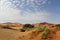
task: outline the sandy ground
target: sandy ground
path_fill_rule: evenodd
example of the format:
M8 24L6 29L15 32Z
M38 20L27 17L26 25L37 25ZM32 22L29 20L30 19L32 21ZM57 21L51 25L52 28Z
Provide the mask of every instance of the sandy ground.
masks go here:
M19 40L17 39L22 40L22 38L23 36L25 34L19 31L7 29L0 29L0 40Z
M41 33L40 33L34 36L30 34L32 33L30 32L21 32L17 30L5 29L1 29L0 27L0 40L41 40L39 35L43 34ZM60 40L60 31L57 31L53 38L54 39L49 39L52 40Z

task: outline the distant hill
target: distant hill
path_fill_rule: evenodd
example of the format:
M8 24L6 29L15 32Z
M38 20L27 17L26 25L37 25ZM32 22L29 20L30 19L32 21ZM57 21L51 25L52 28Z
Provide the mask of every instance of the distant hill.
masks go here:
M32 24L36 27L41 26L43 25L44 26L55 26L57 24L55 24L44 22L40 23L38 23Z

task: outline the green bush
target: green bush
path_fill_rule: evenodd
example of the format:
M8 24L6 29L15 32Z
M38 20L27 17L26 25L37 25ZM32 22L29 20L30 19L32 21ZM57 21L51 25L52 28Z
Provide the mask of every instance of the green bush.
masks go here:
M39 32L43 32L44 31L46 27L44 26L40 26L42 27L38 27L37 31Z
M44 26L39 26L41 27L36 27L35 30L35 32L42 32L47 28Z
M60 29L60 24L58 24L55 26L59 31Z
M35 26L30 24L26 24L22 27L25 28L33 28Z
M41 39L46 39L47 38L49 33L50 33L50 30L48 29L46 29L43 34L42 33Z
M25 30L23 29L19 29L22 31L20 32L25 32Z
M39 27L35 27L31 30L33 35L41 34L39 33L44 31L46 27L45 26L41 27L43 26Z
M23 30L27 31L25 30L30 30L35 27L34 26L34 25L29 24L25 24L21 30L21 31Z

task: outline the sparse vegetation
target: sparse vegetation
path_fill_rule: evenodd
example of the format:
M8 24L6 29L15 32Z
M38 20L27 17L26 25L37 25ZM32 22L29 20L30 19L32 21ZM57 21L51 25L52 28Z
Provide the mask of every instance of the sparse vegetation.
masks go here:
M35 30L37 32L42 32L47 28L44 26L39 26L41 27L36 27Z
M60 24L58 24L55 26L59 31L60 29Z
M49 33L50 33L50 30L48 29L46 29L43 34L42 33L41 39L46 39L47 38Z
M8 25L7 26L3 26L0 28L7 29L16 30L18 30L11 27Z
M45 26L41 26L40 28L39 26L37 31L39 32L43 32L44 31L46 27Z
M8 25L6 26L2 26L2 28L7 29L11 29Z
M36 40L49 40L51 39L54 38L54 35L56 35L56 32L58 32L60 30L60 24L57 25L55 26L55 25L49 26L48 24L45 26L45 25L41 25L40 24L35 26L35 24L34 25L31 25L31 24L26 24L22 26L21 28L19 27L14 26L13 27L9 25L2 25L0 30L3 30L0 32L5 31L4 33L7 33L8 34L9 33L10 34L9 31L12 32L11 35L13 34L13 35L18 35L18 36L16 36L16 37L14 36L16 38L16 40L35 40L36 39ZM9 30L9 29L12 29L12 30ZM15 28L17 31L15 31ZM17 30L18 28L19 30ZM59 29L57 30L57 29ZM25 32L25 31L27 31ZM15 33L17 33L15 34ZM8 30L7 29L8 29ZM5 31L6 30L6 31ZM9 31L8 30L9 30ZM8 32L7 32L8 31ZM14 33L13 33L14 32ZM2 33L1 33L2 34ZM59 34L59 33L58 34Z

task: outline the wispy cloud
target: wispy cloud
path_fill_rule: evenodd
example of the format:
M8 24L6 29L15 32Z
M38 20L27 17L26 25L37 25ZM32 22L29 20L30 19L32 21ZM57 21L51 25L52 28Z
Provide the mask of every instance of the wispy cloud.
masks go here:
M39 10L43 7L45 7L43 6L47 4L49 0L10 0L10 2L11 2L13 6L12 7L16 8L23 11L23 10L26 11L41 11Z
M34 10L38 10L39 7L36 8L35 6L38 6L35 4L31 4L29 8L29 4L28 3L26 5L28 5L28 6L26 6L24 7L24 5L22 4L20 5L20 0L15 0L15 1L13 1L14 3L13 4L10 2L11 0L9 1L9 0L2 0L0 1L0 22L22 22L22 23L30 23L31 22L33 23L33 22L38 22L36 20L44 21L44 20L47 20L49 16L49 13L46 12L46 11L40 11L41 12L37 11L37 12L32 12L30 10L33 10L34 9ZM47 0L43 0L43 3L41 3L40 5L45 4L45 3ZM35 0L31 0L31 1L35 1ZM32 9L30 9L30 7L32 7ZM39 2L36 0L36 2ZM42 1L42 0L39 0L39 1ZM15 4L15 3L18 3L18 4ZM20 9L17 9L19 7ZM33 5L35 5L34 7ZM25 9L27 9L27 11ZM22 0L21 0L22 1ZM38 3L37 3L38 4ZM15 4L15 5L14 4ZM23 7L23 8L22 7ZM35 8L34 8L35 7ZM22 9L21 8L22 8ZM24 10L25 10L25 11ZM19 20L20 20L20 21Z

